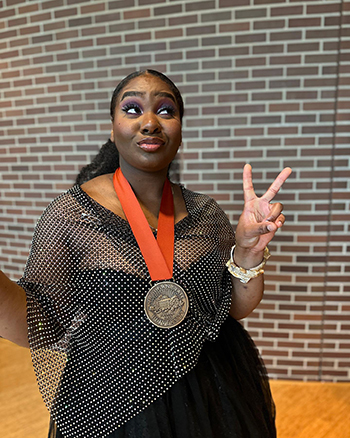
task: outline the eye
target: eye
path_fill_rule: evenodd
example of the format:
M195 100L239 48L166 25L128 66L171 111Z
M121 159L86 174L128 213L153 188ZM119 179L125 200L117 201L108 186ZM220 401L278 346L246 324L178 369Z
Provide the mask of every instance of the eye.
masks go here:
M170 105L165 105L160 108L159 109L157 113L160 115L173 116L175 113L175 108Z
M134 103L127 103L122 107L122 111L130 115L138 115L142 114L142 110L138 104Z

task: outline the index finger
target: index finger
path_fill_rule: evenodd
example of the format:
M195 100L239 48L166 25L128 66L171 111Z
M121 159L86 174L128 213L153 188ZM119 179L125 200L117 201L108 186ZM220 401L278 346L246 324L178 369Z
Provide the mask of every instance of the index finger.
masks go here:
M284 183L290 175L292 173L292 169L288 167L285 167L280 173L265 193L261 198L265 199L269 202L275 197Z
M256 196L253 185L252 178L252 168L250 164L245 164L244 168L243 169L243 183L244 201L247 202L255 198Z

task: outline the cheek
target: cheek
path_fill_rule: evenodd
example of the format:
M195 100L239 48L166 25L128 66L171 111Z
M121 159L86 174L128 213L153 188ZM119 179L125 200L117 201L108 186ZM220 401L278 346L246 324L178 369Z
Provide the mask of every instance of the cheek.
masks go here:
M182 132L181 125L175 124L177 125L172 126L169 130L169 136L175 141L181 143L182 136Z
M133 136L136 128L135 123L126 123L122 120L121 120L114 122L114 136L117 140L117 138L121 139L125 139L129 138Z

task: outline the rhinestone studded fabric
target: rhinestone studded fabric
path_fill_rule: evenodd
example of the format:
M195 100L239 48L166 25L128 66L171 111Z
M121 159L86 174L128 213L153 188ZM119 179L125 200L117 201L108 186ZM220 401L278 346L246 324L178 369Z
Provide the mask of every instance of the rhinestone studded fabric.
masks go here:
M143 410L196 365L203 344L206 340L215 341L221 325L228 315L231 298L231 280L225 265L234 241L234 233L226 216L214 201L207 196L192 192L181 187L189 215L175 225L174 279L187 293L189 300L189 311L184 321L173 329L158 328L150 322L144 312L144 299L151 286L149 274L129 224L93 200L77 185L51 202L38 222L34 235L30 254L23 277L19 282L27 294L29 337L34 367L41 393L53 419L65 438L103 438Z

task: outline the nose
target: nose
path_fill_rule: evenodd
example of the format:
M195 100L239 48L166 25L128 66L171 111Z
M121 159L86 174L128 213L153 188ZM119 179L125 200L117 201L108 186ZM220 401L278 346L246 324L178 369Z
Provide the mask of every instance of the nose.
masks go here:
M148 113L144 113L142 118L141 125L141 132L145 135L149 135L157 133L159 133L161 129L157 115L152 112L146 112Z

